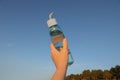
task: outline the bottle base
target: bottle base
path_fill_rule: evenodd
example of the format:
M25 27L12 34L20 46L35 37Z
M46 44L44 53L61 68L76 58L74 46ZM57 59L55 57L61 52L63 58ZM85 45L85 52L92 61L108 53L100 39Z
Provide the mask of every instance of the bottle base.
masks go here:
M74 62L75 61L70 61L72 62L68 62L68 66L72 65Z

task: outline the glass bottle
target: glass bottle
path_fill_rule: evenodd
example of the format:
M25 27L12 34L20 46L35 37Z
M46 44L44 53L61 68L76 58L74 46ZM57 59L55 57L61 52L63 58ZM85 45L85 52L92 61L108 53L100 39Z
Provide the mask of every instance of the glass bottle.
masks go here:
M63 32L60 27L59 25L58 27L58 24L55 18L52 18L53 14L54 13L50 13L49 16L49 20L47 22L49 29L49 33L51 37L51 40L57 50L60 51L62 48L63 44L63 40L65 37ZM70 51L69 49L69 53L68 58L69 56L68 65L74 64L73 63L74 61Z

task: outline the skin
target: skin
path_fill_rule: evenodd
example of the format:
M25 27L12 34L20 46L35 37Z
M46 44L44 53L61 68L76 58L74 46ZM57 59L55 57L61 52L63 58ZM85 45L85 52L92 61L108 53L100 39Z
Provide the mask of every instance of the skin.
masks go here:
M63 42L63 48L59 51L55 48L53 44L50 45L51 53L51 57L53 61L54 65L55 63L56 70L51 79L52 80L65 80L66 73L68 65L68 44L67 39L64 39Z

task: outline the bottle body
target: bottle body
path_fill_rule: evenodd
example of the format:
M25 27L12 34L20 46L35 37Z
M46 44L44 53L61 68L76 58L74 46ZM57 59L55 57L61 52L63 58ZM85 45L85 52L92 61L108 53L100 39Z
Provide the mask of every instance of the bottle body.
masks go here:
M62 42L65 37L62 31L58 25L54 25L50 27L50 29L49 27L50 31L51 40L57 50L60 51L61 50L63 46L63 42ZM69 53L68 58L69 56L68 65L69 65L73 64L74 60L73 62L73 58L69 49Z

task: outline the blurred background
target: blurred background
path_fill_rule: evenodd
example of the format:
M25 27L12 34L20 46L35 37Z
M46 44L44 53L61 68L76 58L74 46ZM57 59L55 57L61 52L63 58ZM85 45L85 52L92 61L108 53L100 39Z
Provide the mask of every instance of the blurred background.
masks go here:
M56 18L60 27L61 27L69 43L69 47L73 56L74 60L74 64L68 67L67 75L72 74L77 74L81 73L84 69L100 69L105 70L103 69L108 69L116 65L120 64L120 8L120 1L118 0L0 0L0 80L49 80L53 74L55 70L55 67L50 57L50 50L49 46L51 42L49 34L49 30L47 26L47 22L49 13L53 11L54 13L54 18Z

